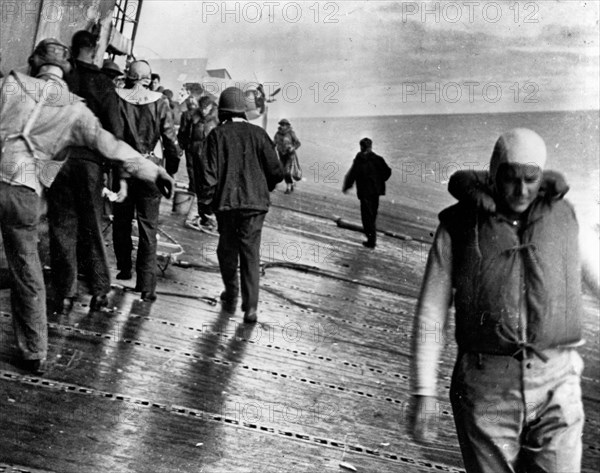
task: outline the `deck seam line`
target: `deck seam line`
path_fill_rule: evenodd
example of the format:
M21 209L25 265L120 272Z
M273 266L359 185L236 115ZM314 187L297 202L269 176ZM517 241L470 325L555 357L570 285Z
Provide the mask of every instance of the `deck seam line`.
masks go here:
M248 371L258 372L273 376L278 379L288 380L302 383L308 386L326 388L334 391L346 393L355 396L372 399L402 406L407 402L387 396L381 396L366 391L355 389L302 377L300 377L267 369L255 367L244 363L234 363L214 356L207 359L193 353L135 340L122 338L116 341L112 335L89 331L75 327L48 322L48 327L59 331L63 330L71 333L75 333L94 338L102 338L112 343L124 343L138 346L149 351L161 351L166 353L175 354L183 357L205 362L211 362L218 365L230 366L235 364L239 367ZM452 417L451 413L445 409L441 413L442 415Z
M228 416L199 409L192 409L187 407L153 402L142 398L137 398L112 392L99 390L54 380L24 375L0 369L0 378L5 380L53 391L59 391L67 393L88 395L107 400L127 402L142 407L159 409L171 414L180 415L190 418L207 420L256 432L270 434L291 440L340 450L395 463L410 464L438 471L448 471L456 473L465 473L462 469L453 466L394 453L381 452L377 449L370 449L361 445L356 445L290 430L238 419Z

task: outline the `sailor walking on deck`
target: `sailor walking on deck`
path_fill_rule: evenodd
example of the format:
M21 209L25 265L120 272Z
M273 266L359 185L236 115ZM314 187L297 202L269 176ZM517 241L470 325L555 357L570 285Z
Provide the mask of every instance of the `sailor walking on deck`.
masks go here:
M454 195L460 194L460 202L440 212L440 222L428 258L414 325L414 392L412 433L419 441L435 438L435 424L440 413L436 399L436 372L443 345L440 341L452 301L455 307L458 354L450 388L450 397L459 441L466 469L468 473L561 472L580 472L584 418L580 382L584 362L575 349L583 343L581 276L598 295L598 257L579 256L590 251L590 245L578 245L579 230L573 207L562 198L568 189L563 178L551 180L542 173L546 160L546 147L542 138L529 129L515 129L502 135L496 143L485 179L480 180L474 171L459 171L452 176L450 184Z
M217 217L219 236L217 255L225 289L221 296L224 310L234 312L236 308L240 289L245 323L255 323L257 319L260 267L260 246L263 223L270 206L270 193L283 178L283 172L272 141L263 129L246 121L246 103L243 91L235 86L223 90L219 99L219 125L207 137L207 152L205 164L198 175L198 203L206 208L205 213L213 210ZM239 260L241 285L238 279L238 262Z
M276 146L284 171L284 177L286 184L286 195L294 191L294 180L301 180L301 173L298 158L296 151L301 145L288 119L283 119L279 121L279 128L275 135L274 139Z
M139 240L136 263L137 278L135 290L140 291L142 300L153 302L156 298L157 258L157 232L161 196L156 184L129 180L125 171L119 181L119 196L114 208L113 242L119 272L116 279L127 279L132 278L132 220L137 213ZM160 139L164 150L166 171L170 176L176 172L180 153L177 143L171 114L168 103L161 93L148 90L152 70L146 61L134 61L128 69L126 88L118 89L120 113L123 123L123 139L150 160L159 163L153 151Z
M189 187L190 192L197 194L198 190L195 183L199 180L194 176L201 174L206 161L206 141L209 134L218 124L217 106L210 97L204 96L199 99L197 106L186 113L178 134L179 143L185 149L188 175L190 180ZM212 233L216 231L216 221L214 215L206 213L206 206L200 205L198 209L198 215L194 218L187 219L184 225L197 230L202 230ZM195 101L195 97L189 97L190 103ZM191 214L194 209L190 209Z
M379 197L385 194L385 183L390 177L392 172L383 158L372 151L372 140L368 138L363 138L359 143L360 147L360 151L356 156L350 169L345 177L342 190L345 194L356 182L357 192L357 196L360 201L363 230L367 238L362 245L368 248L375 248L377 235L376 222L379 205Z

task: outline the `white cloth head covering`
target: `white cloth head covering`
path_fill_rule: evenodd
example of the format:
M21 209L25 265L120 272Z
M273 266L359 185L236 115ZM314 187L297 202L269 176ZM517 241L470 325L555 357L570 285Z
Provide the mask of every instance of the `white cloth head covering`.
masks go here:
M535 132L529 129L523 128L516 128L501 135L497 141L490 162L490 178L492 182L495 182L498 169L501 164L506 163L526 164L539 167L543 171L546 162L547 154L544 140Z

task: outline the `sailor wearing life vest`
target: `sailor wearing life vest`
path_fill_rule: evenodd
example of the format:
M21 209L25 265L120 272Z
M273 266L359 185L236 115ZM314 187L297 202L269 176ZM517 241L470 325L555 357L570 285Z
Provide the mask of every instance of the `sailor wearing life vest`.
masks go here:
M461 450L467 472L490 473L537 471L554 472L580 472L582 445L581 436L584 419L580 385L583 362L575 348L582 343L582 304L581 287L582 263L587 282L598 293L598 271L590 258L580 258L577 221L573 207L562 198L567 189L561 176L552 179L543 173L546 157L546 147L541 137L529 129L516 129L502 135L497 142L491 159L489 175L482 186L475 174L464 173L452 177L464 185L460 202L440 212L440 221L428 259L417 309L414 332L413 435L420 440L434 437L433 422L436 417L436 370L442 347L440 332L445 325L449 307L454 299L458 356L451 384L450 397Z

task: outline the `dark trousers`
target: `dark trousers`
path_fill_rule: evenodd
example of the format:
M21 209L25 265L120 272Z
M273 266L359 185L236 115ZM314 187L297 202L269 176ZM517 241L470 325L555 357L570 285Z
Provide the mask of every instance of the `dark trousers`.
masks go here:
M101 225L103 209L102 191L103 185L103 168L97 163L82 159L69 159L64 165L47 194L51 261L53 286L57 298L74 297L77 292L78 263L86 277L90 293L95 296L106 294L110 289L110 275Z
M188 152L189 154L190 163L188 167L188 174L191 170L194 176L193 181L194 185L198 182L204 174L206 154L205 153L205 148L202 142L194 141L191 145L189 151L186 151L186 159L188 159ZM206 209L204 205L203 206L199 200L197 201L198 207L198 214L201 218L200 223L204 225L208 222L208 217L212 215L212 213L206 213ZM190 192L196 193L196 188L192 186L192 178L190 178Z
M47 355L48 341L46 307L46 294L41 263L38 251L38 226L40 215L40 198L33 190L24 186L13 186L0 182L0 224L11 281L11 304L13 327L19 349L26 360L45 359Z
M361 208L361 217L363 226L363 230L369 242L375 244L376 242L376 221L379 204L379 195L373 195L371 196L360 198Z
M196 192L195 180L194 161L194 154L192 150L186 149L185 152L186 164L186 168L189 180L188 191L192 193Z
M242 301L242 310L256 309L258 305L260 266L260 249L262 229L266 212L234 210L216 213L220 238L217 249L217 253L222 279L228 295L234 297L239 293L240 284L238 280L238 262L239 260Z
M137 213L138 231L139 238L136 265L137 278L136 285L136 291L153 292L156 287L157 257L157 233L161 194L155 184L132 179L128 184L128 196L123 203L114 204L113 240L118 269L122 271L131 271L132 265L132 223L135 213Z

